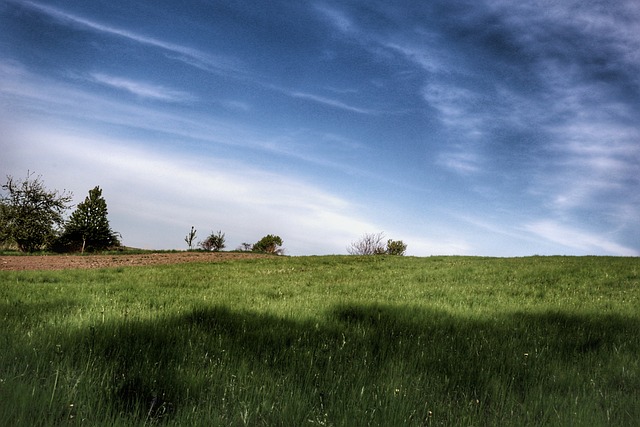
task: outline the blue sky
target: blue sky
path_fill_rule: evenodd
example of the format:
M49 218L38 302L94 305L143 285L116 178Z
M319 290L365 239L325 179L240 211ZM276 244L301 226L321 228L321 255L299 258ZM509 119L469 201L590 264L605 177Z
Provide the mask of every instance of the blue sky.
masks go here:
M200 240L218 229L226 233L229 249L273 233L281 236L290 255L346 253L347 246L365 233L384 232L387 237L405 241L410 255L458 254L504 256L564 254L640 255L640 9L636 1L412 1L274 1L261 3L236 1L0 1L0 174L21 177L34 170L49 188L72 190L77 204L98 184L109 206L109 220L128 246L159 249L186 248L184 237L194 224Z

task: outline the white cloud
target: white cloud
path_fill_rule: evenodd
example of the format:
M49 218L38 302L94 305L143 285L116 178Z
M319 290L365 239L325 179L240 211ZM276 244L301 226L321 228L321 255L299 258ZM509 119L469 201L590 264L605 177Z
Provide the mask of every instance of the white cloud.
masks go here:
M438 156L437 163L461 175L466 175L481 172L481 162L479 156L468 149L465 151L462 150L458 151L448 151L442 153Z
M527 224L524 229L547 240L561 245L565 247L576 249L585 254L599 255L604 254L622 256L636 256L640 255L636 250L620 245L603 236L565 226L557 222L550 220L543 220Z
M443 237L439 239L435 238L431 239L409 236L409 238L394 239L401 240L407 245L406 255L411 256L453 255L468 255L473 253L473 246L463 238Z
M97 31L123 37L141 43L164 49L189 56L201 56L200 52L195 50L149 37L143 36L130 31L109 26L75 15L53 7L35 2L26 1L22 5L28 6L59 20L64 23L69 23Z
M378 42L386 48L399 53L408 60L420 66L425 71L429 73L442 72L447 71L447 62L451 62L452 58L444 58L450 55L445 55L442 51L436 48L438 42L434 36L424 33L428 40L426 43L416 44L411 39L407 40L402 39L398 41L390 41L383 39Z
M4 153L8 155L0 161L0 168L18 176L29 169L41 174L47 187L73 191L76 203L84 198L89 189L99 184L108 203L110 220L113 228L122 233L125 245L147 248L185 248L184 237L193 224L198 230L198 238L202 239L210 232L220 230L226 233L229 250L244 242L253 243L265 234L278 234L284 239L287 252L292 255L345 253L348 244L365 233L385 229L383 224L366 216L371 206L350 200L293 176L264 170L240 161L213 157L192 157L185 153L141 148L141 141L113 139L85 130L65 129L61 126L32 123L31 126L19 126L20 131L7 136L13 141ZM388 228L390 235L409 244L408 255L455 254L468 254L472 248L463 238L449 235L444 231L430 239L421 235L421 230Z
M189 93L143 82L133 80L99 73L92 73L91 76L95 82L126 91L140 97L175 102L189 101L195 99Z
M95 184L102 187L109 206L113 228L121 232L127 245L157 248L181 248L183 236L192 224L204 234L219 229L227 233L229 244L234 247L245 241L252 242L269 233L279 234L285 241L285 246L291 254L344 253L346 245L353 235L376 228L371 222L361 217L352 203L316 186L303 182L297 177L273 173L228 159L191 157L173 152L154 152L136 147L136 141L116 141L98 135L35 127L21 132L19 144L11 147L10 158L22 160L12 165L0 164L6 168L29 168L42 174L45 184L54 188L68 188L80 201Z
M246 112L250 111L252 109L251 105L245 102L240 101L236 100L226 100L221 102L222 105L229 109L237 111Z
M629 66L636 67L640 64L640 40L637 36L640 32L640 10L635 0L621 0L607 5L574 0L555 2L540 0L525 2L514 2L510 0L493 0L487 3L494 13L499 14L505 21L517 29L513 34L519 35L524 43L536 43L549 40L550 30L579 35L590 41L589 49L594 52L605 46L616 51L618 56ZM541 43L543 49L550 49L549 43ZM561 44L564 38L557 38Z
M323 5L318 4L315 7L318 12L333 26L343 33L350 33L356 30L351 19L343 12L339 10L323 4Z
M371 110L361 108L352 106L337 100L332 99L316 95L300 92L289 92L288 94L293 97L305 99L333 107L342 109L362 114L375 114L375 112Z
M196 114L187 117L124 101L119 97L111 98L88 92L79 86L52 81L44 77L30 73L17 64L4 65L0 63L0 94L6 99L13 99L16 105L20 105L21 110L37 114L40 121L50 117L77 120L87 125L102 123L119 126L126 126L156 132L162 132L182 138L201 138L213 143L233 146L237 145L244 146L251 145L255 148L262 148L259 138L253 137L226 122L220 122L209 116L204 120ZM15 116L16 112L9 109L5 114Z
M476 137L482 134L482 129L487 126L486 115L487 114L477 108L481 103L480 94L452 83L434 82L425 86L422 93L424 100L433 108L437 111L438 117L443 124L457 131L462 131L468 136Z
M546 130L554 141L545 148L549 160L543 165L534 186L534 191L546 195L553 208L563 213L572 209L589 208L606 201L609 205L614 197L619 199L619 205L622 210L628 210L633 206L637 207L640 200L631 189L640 185L640 134L638 130L625 124L626 118L631 112L616 105L603 88L590 85L584 86L572 85L564 82L565 77L555 76L555 92L558 98L549 110L557 115L563 115L571 117L564 124L547 126ZM594 99L599 101L597 105L593 104Z
M19 4L34 9L51 17L67 25L73 25L99 32L121 37L141 44L161 49L169 53L168 57L179 60L192 66L209 71L235 75L244 75L244 73L235 60L217 55L212 55L190 47L168 42L155 38L142 35L132 31L107 25L69 13L57 8L35 2L27 1Z
M174 112L170 109L137 103L107 94L93 93L78 83L85 83L87 78L76 78L68 84L29 72L19 63L0 63L0 97L13 100L14 108L6 110L5 116L11 116L20 122L15 106L19 105L21 110L36 114L40 122L64 120L71 120L89 128L98 125L106 124L137 129L143 131L163 134L178 141L186 147L191 143L204 144L208 147L223 146L236 150L250 150L268 153L278 158L295 159L340 171L350 175L360 175L365 172L354 167L352 162L334 160L333 151L354 151L350 156L355 157L363 145L336 134L317 134L306 129L282 130L277 135L270 135L262 129L256 129L231 119L218 119L211 113L202 114L194 108L192 113L185 115L182 111ZM146 96L185 98L189 94L175 93L168 89L101 74L94 73L94 79L117 86L127 86L130 92L138 92L139 96ZM232 109L251 109L250 105L230 100L221 100L221 104ZM327 150L317 150L329 144L332 149L327 156ZM273 88L292 96L291 92L281 89ZM351 108L348 106L338 106L338 108ZM318 98L313 102L322 102ZM22 123L26 128L30 124Z

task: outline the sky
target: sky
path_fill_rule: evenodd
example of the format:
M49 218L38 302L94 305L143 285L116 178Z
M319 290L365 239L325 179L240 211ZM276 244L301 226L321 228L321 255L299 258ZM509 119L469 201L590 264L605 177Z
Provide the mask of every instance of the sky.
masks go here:
M36 172L48 188L71 191L77 205L98 185L109 207L109 221L127 246L152 249L186 249L185 236L194 225L198 241L219 230L225 233L228 250L270 234L280 235L288 255L342 254L365 233L380 233L408 244L407 255L525 256L530 255L640 255L640 8L636 0L532 0L332 1L244 1L0 0L0 176L21 178Z

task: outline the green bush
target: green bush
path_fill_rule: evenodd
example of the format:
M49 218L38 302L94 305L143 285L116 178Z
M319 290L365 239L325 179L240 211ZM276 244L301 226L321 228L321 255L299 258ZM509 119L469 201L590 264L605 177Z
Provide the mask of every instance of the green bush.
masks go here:
M14 242L22 252L35 252L49 246L54 240L63 224L63 214L73 199L70 193L46 189L39 176L33 178L33 173L29 173L24 180L16 180L11 176L7 176L7 182L1 187L7 194L0 197L1 212L0 217L0 237L4 241Z
M398 255L403 256L406 250L407 246L402 240L395 241L391 239L388 240L386 246L383 244L384 238L384 232L378 233L366 233L358 240L350 244L347 248L348 253L351 255Z
M281 247L283 243L282 239L278 235L270 235L265 236L260 240L253 245L252 250L256 252L264 252L266 253L280 255L284 253L284 248Z
M407 245L401 240L399 240L395 241L391 239L389 239L387 243L386 253L390 255L395 255L402 256L406 253Z

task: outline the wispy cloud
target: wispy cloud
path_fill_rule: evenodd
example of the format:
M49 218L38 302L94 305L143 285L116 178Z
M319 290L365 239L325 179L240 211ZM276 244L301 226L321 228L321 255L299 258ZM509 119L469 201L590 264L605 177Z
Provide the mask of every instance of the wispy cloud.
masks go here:
M50 79L29 71L16 62L11 64L0 64L0 95L12 99L25 110L39 112L43 121L47 117L57 117L65 120L75 118L89 126L98 123L107 123L119 126L126 126L156 132L162 132L188 139L203 138L210 142L219 144L248 146L246 141L259 142L259 138L249 136L243 131L227 122L218 121L209 116L204 120L194 112L194 116L185 116L154 108L129 102L118 97L111 97L91 91L80 85L74 85ZM155 90L151 90L157 96L165 96ZM6 115L17 115L10 111ZM135 90L132 84L131 90Z
M597 135L602 134L601 129L593 129L591 125L587 124L579 128L572 126L573 131L566 129L562 132L571 132L578 139L571 141L572 137L551 149L555 155L555 164L563 171L561 175L555 177L556 185L560 179L563 185L554 192L556 205L560 208L565 209L577 207L594 202L605 193L614 193L620 190L624 190L630 185L640 186L640 147L623 137L618 135L614 137L600 139ZM580 134L584 132L589 133L590 128L594 131L593 135ZM639 140L640 134L635 140Z
M59 20L64 23L69 23L97 31L126 38L147 45L160 48L189 56L199 57L203 54L196 50L183 46L162 41L154 38L148 37L126 30L99 23L64 11L50 6L34 2L26 1L23 5L39 11Z
M612 240L597 234L568 227L551 220L543 220L525 225L525 229L549 241L571 248L576 249L585 254L604 254L624 256L638 256L640 253L635 250L616 243Z
M294 90L285 90L279 89L255 76L251 77L247 69L239 64L237 60L211 54L189 47L142 35L129 30L115 27L91 20L50 6L28 1L24 5L54 18L61 22L120 37L145 45L161 49L167 52L167 57L178 60L194 67L211 72L227 74L238 79L248 79L254 83L264 87L277 90L295 98L305 99L332 107L362 114L377 114L372 110L355 106L338 100ZM97 81L126 90L140 96L168 100L184 100L184 93L160 87L109 76L98 73L93 75ZM340 21L339 14L335 11L334 18ZM348 28L346 16L342 27Z
M250 111L252 109L251 105L245 102L240 101L236 100L224 100L220 103L227 108L232 110L246 112Z
M376 225L358 212L356 205L340 196L291 174L268 171L235 159L206 156L196 157L159 148L152 153L134 140L114 140L101 135L34 125L21 133L22 145L12 147L12 157L31 156L31 167L41 171L51 164L65 164L64 168L51 169L45 178L49 186L71 189L80 200L89 187L99 184L104 188L114 229L121 231L126 242L158 248L172 234L175 239L174 247L181 247L183 234L192 224L203 232L221 228L227 234L230 245L238 245L244 241L252 242L269 233L277 233L284 239L286 248L293 254L343 253L349 240L368 230L379 229ZM67 170L73 170L74 181L68 181Z
M191 94L181 91L167 88L163 86L149 84L147 83L99 73L94 73L90 75L94 81L114 88L124 90L139 97L148 98L166 101L177 102L190 101L195 99Z
M627 93L621 96L612 85L582 78L578 69L565 69L556 64L546 67L541 73L547 84L548 95L546 103L548 118L537 128L547 136L548 142L541 150L542 156L536 176L531 185L532 192L539 194L555 215L562 217L589 209L592 217L608 224L614 230L630 226L629 211L640 215L640 195L632 189L640 187L640 134L636 126L631 124L639 112L636 104L626 101Z
M477 107L481 102L479 94L455 84L439 82L428 84L423 90L423 96L428 105L435 109L438 117L446 126L463 131L468 135L475 136L484 125L483 115Z
M442 238L436 239L415 238L405 239L402 241L408 244L407 255L414 255L423 256L427 254L430 255L468 255L473 253L473 246L463 238L447 237L442 236Z
M453 151L445 151L440 154L437 159L438 164L445 167L450 170L462 175L466 175L480 172L482 163L478 155L466 149L465 150Z
M330 152L359 150L362 146L337 134L319 134L302 129L297 131L284 130L274 134L228 119L218 118L212 113L203 114L196 110L186 115L165 108L159 109L152 105L129 102L121 97L113 97L90 90L81 85L74 85L52 80L29 71L21 63L0 63L0 97L13 100L13 106L20 105L20 110L38 114L40 122L79 119L83 127L89 128L106 123L113 126L133 128L143 132L162 133L170 138L180 140L185 150L194 145L213 150L221 146L234 153L267 153L273 162L295 159L339 171L351 175L359 175L365 173L350 162L335 159L324 150L328 144L332 147ZM244 110L251 107L243 103L222 100L222 104L227 108ZM21 119L15 111L8 110L4 112L5 118L12 118L13 126L17 126ZM102 76L104 80L112 81L108 76ZM152 94L159 90L153 86ZM21 123L28 128L31 124Z
M291 91L289 93L292 97L310 100L314 102L337 108L361 114L377 114L372 110L352 106L341 101L307 93Z
M64 24L73 25L98 32L120 37L145 45L161 49L167 52L171 58L177 59L193 66L211 71L227 73L238 73L243 74L242 68L238 65L236 60L209 54L193 48L151 37L146 36L129 30L108 25L73 14L57 8L35 2L28 1L17 3L19 4L41 12L55 19Z
M491 2L491 9L504 23L515 30L511 34L529 50L537 55L554 57L561 62L570 63L584 69L594 71L593 67L611 70L620 66L636 68L640 65L640 40L637 36L640 30L640 11L635 0L622 0L603 7L575 0L552 3L536 1L530 2L517 2L503 0ZM603 55L608 56L609 62L593 61L597 57L601 60Z
M315 8L320 14L324 18L333 26L343 33L349 33L355 31L354 24L347 14L341 11L326 4L316 4Z
M391 50L399 53L408 60L418 64L421 68L430 73L435 72L440 72L445 71L445 63L441 58L442 54L436 47L426 43L421 45L414 42L381 40L381 45Z

